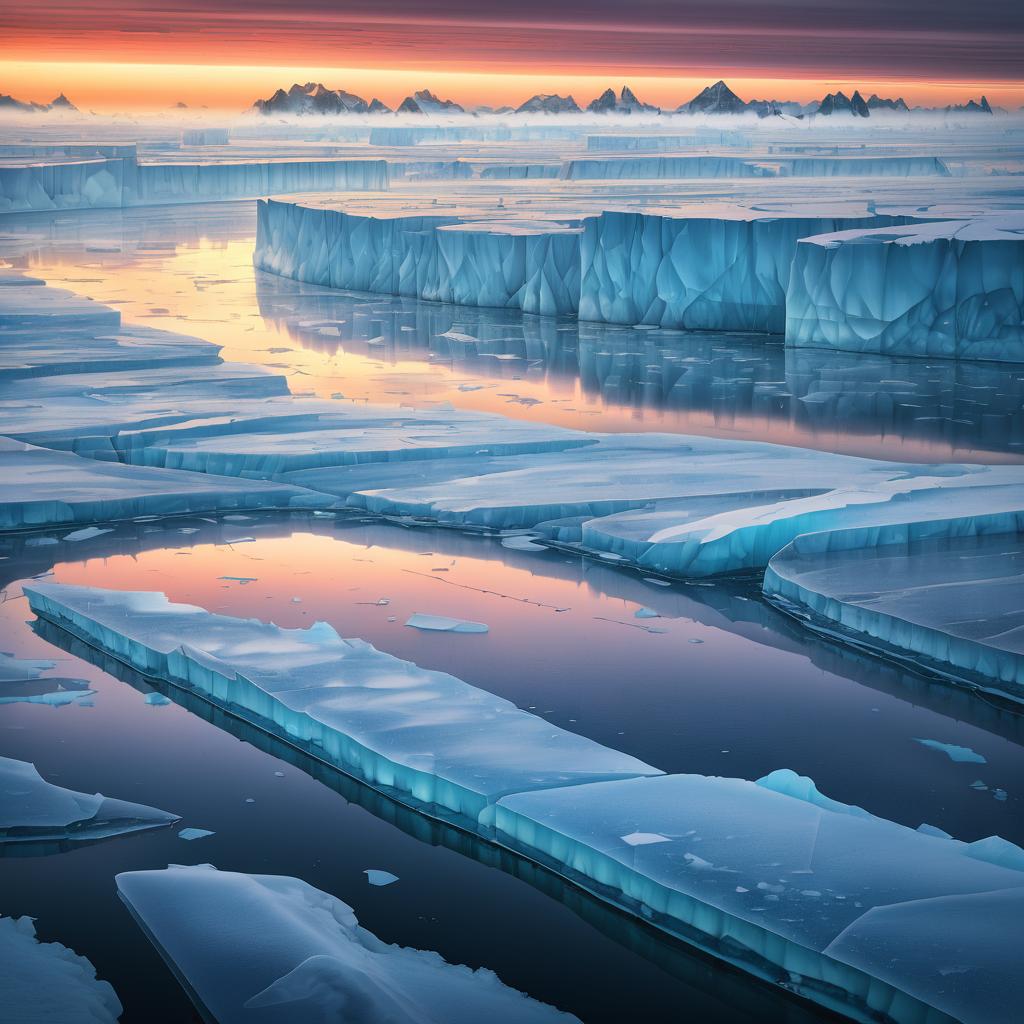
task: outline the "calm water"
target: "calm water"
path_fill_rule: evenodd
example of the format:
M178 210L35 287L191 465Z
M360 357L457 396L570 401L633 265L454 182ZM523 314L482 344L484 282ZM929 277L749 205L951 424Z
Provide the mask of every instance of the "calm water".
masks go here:
M968 841L995 833L1024 843L1022 717L908 670L813 637L763 603L755 579L656 588L624 570L559 553L512 552L493 540L438 530L407 530L359 518L259 517L221 523L203 519L122 525L79 544L0 537L0 650L58 660L50 675L88 680L94 706L0 705L0 754L33 761L50 782L160 806L217 835L187 844L172 830L117 839L49 857L6 858L0 866L0 912L38 917L39 932L88 956L126 1004L125 1021L187 1021L195 1017L187 999L116 897L112 876L122 870L209 861L224 869L296 875L350 903L364 925L388 941L437 950L449 960L493 968L504 981L589 1021L812 1021L819 1013L708 962L517 860L407 811L196 702L147 706L148 683L31 624L20 581L51 571L57 581L164 592L215 611L301 626L320 620L398 656L456 675L570 729L668 770L755 778L781 766L812 776L825 793L912 826L928 821ZM218 340L228 357L279 365L297 391L416 403L435 400L578 426L684 430L782 440L845 451L908 458L1017 458L1023 371L906 362L873 368L823 356L813 373L760 340L607 329L367 296L332 296L252 274L250 205L0 221L0 250L48 279L122 307L127 317ZM487 635L430 636L402 625L414 611L484 620ZM987 765L957 764L914 738L967 745L987 757ZM365 868L392 870L401 881L382 889L365 883ZM641 605L658 611L659 619L635 619ZM473 344L443 337L446 331L473 337Z

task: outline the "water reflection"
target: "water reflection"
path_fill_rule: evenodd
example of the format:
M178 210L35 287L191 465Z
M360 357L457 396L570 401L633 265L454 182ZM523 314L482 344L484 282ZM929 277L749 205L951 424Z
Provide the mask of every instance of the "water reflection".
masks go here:
M448 366L464 391L497 383L517 393L504 395L508 405L548 401L570 406L553 415L560 423L582 403L591 406L589 428L608 429L611 410L631 410L635 428L725 433L880 456L933 459L972 454L998 461L1024 458L1024 366L902 359L858 354L786 349L780 337L626 328L406 299L330 291L257 274L257 293L261 313L305 346L334 355L339 352L393 364L413 361Z
M52 281L121 307L126 319L199 335L224 346L226 358L260 363L288 375L292 391L397 404L438 402L591 430L659 430L774 441L849 453L912 461L1019 461L1024 455L1024 366L933 360L911 360L818 351L787 351L778 337L633 329L383 296L346 294L253 272L254 215L251 203L7 219L0 227L0 254Z

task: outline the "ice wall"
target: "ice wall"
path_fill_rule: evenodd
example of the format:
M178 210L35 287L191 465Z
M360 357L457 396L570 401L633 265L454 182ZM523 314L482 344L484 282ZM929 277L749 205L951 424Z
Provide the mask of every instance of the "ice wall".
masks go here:
M388 189L387 162L379 160L289 160L254 162L172 164L139 164L125 176L125 205L146 205L262 196L295 192L320 192Z
M786 291L797 242L810 234L901 222L905 220L873 214L862 218L812 217L732 209L719 212L713 206L707 215L675 216L610 211L585 221L581 247L581 283L579 313L580 320L704 330L731 330L781 333L786 327Z
M567 224L487 221L478 225L452 216L373 217L350 214L343 211L270 200L259 202L257 240L253 261L257 268L309 283L354 290L376 292L464 304L512 308L550 315L575 312L579 299L579 229Z
M491 971L449 964L436 953L387 944L359 925L352 907L296 878L223 872L208 865L122 873L116 876L117 892L207 1016L221 1024L287 1024L349 1021L353 1024L395 1024L399 1021L434 1024L571 1024L577 1020L504 985Z
M1024 361L1024 214L1006 213L969 221L953 221L879 230L843 231L802 239L796 247L786 299L786 340L788 345L906 356L937 356L1004 361Z
M569 179L670 179L705 178L728 179L759 177L944 177L950 174L945 162L936 157L919 155L852 157L769 157L765 159L707 155L589 158L571 160L566 163L563 176Z
M27 164L19 166L0 165L0 213L9 213L89 208L115 208L123 205L125 172L126 162L121 159L102 159L58 164Z
M297 161L293 160L221 163L141 164L131 157L62 163L0 165L0 213L9 213L212 201L308 191L387 190L389 181L386 161L358 159Z

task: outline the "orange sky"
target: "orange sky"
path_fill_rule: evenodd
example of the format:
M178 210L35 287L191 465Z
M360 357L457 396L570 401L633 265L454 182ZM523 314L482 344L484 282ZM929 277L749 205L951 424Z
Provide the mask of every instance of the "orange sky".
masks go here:
M105 113L122 110L165 109L178 101L215 110L238 111L248 108L256 98L268 96L277 88L311 80L347 89L369 98L376 95L393 107L413 90L425 87L463 104L516 105L537 92L572 93L582 106L608 86L630 85L643 100L668 108L681 104L714 79L710 74L646 75L599 71L586 74L557 72L504 73L436 70L428 67L396 70L301 66L246 66L103 62L49 62L0 60L0 92L45 103L63 90L79 107ZM806 101L838 88L905 97L909 104L944 105L985 93L992 103L1014 108L1024 103L1024 82L998 82L971 80L939 81L861 76L831 79L728 73L727 81L742 98L779 98Z

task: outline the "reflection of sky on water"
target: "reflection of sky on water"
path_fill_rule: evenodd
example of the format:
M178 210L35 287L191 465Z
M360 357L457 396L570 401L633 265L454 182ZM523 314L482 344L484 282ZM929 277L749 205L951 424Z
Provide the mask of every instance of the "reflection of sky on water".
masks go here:
M1018 460L1024 444L1024 367L876 357L828 352L787 352L778 338L622 328L526 316L515 312L440 305L386 296L346 295L253 272L251 259L255 227L251 204L224 204L214 207L151 209L42 220L22 217L18 246L30 267L49 280L119 306L128 319L199 335L224 345L225 357L263 364L288 374L294 392L403 404L449 401L454 405L586 429L661 430L775 441L856 454L908 460Z

